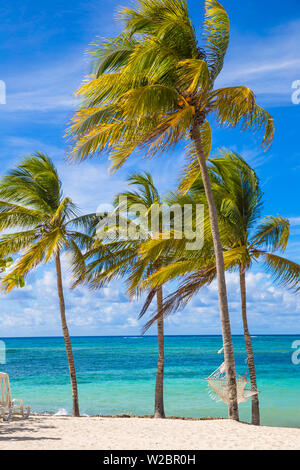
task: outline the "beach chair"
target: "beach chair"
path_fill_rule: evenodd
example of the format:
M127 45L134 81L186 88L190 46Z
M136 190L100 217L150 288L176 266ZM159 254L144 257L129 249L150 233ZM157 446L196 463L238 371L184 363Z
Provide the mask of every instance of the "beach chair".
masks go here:
M17 414L21 415L24 419L28 419L30 412L30 406L24 407L22 399L12 399L11 396L9 378L8 374L0 372L0 416L2 416L3 420L8 421L10 420L13 414Z

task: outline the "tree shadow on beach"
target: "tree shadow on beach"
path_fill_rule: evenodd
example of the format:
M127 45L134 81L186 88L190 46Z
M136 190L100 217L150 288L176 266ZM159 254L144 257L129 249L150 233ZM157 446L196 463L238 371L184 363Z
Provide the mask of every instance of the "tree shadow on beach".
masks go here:
M0 441L25 441L36 440L40 441L47 440L62 440L58 437L47 437L39 436L41 437L27 436L19 436L15 434L21 432L32 433L37 433L43 429L55 429L55 426L42 424L40 424L45 422L42 419L36 418L32 421L28 420L24 420L21 418L14 417L10 422L6 422L0 423Z

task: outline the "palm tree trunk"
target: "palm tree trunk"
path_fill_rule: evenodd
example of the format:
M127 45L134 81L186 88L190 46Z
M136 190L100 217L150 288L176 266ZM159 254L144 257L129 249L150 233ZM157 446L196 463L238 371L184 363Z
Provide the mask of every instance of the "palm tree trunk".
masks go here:
M223 255L223 251L220 237L216 207L214 201L210 182L201 140L201 136L199 128L199 123L195 122L192 131L191 136L194 141L196 149L206 196L209 210L211 230L213 242L216 261L216 267L221 321L223 341L225 365L228 383L229 395L229 401L228 410L230 419L239 420L237 397L235 365L233 348L228 305Z
M250 380L251 384L251 391L257 391L257 387L255 367L253 351L252 345L251 338L248 327L246 305L246 291L245 272L245 268L241 266L240 269L240 289L241 293L242 313L243 324L244 334L246 349ZM260 419L259 404L258 395L254 395L252 398L252 424L256 425L260 425Z
M156 379L155 394L155 405L154 418L165 418L164 405L163 389L164 373L164 320L163 315L157 320L158 342L158 358ZM162 305L163 300L162 287L159 287L157 291L157 307L158 313L162 311L163 303Z
M73 356L69 332L66 320L65 311L65 305L64 298L62 281L61 268L60 255L58 250L55 257L57 280L58 295L60 306L62 328L66 350L69 368L70 378L72 390L73 408L73 416L80 416L79 409L78 395L76 375Z

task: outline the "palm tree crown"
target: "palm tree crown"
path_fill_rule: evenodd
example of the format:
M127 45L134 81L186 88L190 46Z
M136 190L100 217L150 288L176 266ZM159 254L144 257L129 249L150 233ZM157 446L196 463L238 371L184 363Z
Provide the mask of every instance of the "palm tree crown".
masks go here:
M272 275L275 282L293 289L299 292L300 268L298 264L281 256L278 251L285 252L289 236L290 228L289 220L281 216L267 216L260 220L263 203L263 194L256 174L240 155L224 150L217 158L210 159L208 163L213 192L217 207L225 268L229 270L234 270L241 266L248 270L256 261L262 261L266 271ZM144 257L152 257L152 259L172 253L173 261L164 266L148 277L144 284L154 286L171 279L191 273L190 285L191 291L187 289L182 293L183 297L178 296L178 291L173 298L181 299L195 292L216 276L215 260L209 226L209 220L206 213L204 225L205 239L204 247L198 252L194 251L184 251L185 240L168 239L152 240L145 242L142 249ZM193 184L185 198L178 194L172 195L172 202L184 204L185 202L206 204L203 182L200 176ZM187 287L187 278L183 284Z
M58 251L67 250L72 257L80 253L80 248L92 240L85 232L79 231L79 227L86 228L95 219L95 215L78 216L75 206L70 198L63 196L61 183L56 170L51 160L44 154L38 153L25 159L17 168L10 171L0 182L0 226L1 230L10 229L17 229L17 232L3 234L0 238L0 254L4 256L22 251L22 255L17 261L7 279L12 275L25 276L35 267L42 262L48 262ZM14 284L10 281L7 285L7 290L11 289Z
M221 70L229 42L229 21L225 9L215 0L205 0L205 18L202 35L204 48L199 48L194 27L184 0L139 0L135 9L123 8L120 13L125 23L125 30L119 37L105 41L95 50L94 75L87 77L88 82L76 92L82 97L82 108L75 114L70 133L76 142L70 157L82 159L105 150L109 151L114 168L119 168L134 150L141 148L150 155L171 148L183 139L189 138L195 125L201 132L203 150L208 156L211 146L211 129L206 117L214 112L219 124L231 127L241 124L242 129L263 130L263 145L268 146L272 141L274 130L273 119L267 112L256 104L253 92L245 86L214 89L214 82ZM191 160L189 170L195 178L200 173L193 145L189 145L187 150Z

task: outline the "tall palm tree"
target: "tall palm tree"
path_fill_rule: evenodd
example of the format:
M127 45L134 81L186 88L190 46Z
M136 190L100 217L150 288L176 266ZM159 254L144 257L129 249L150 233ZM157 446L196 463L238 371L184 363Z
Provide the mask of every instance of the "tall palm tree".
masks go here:
M126 198L129 212L134 206L139 205L147 210L143 216L146 218L148 231L145 235L151 237L149 229L151 222L151 215L154 207L160 207L162 202L158 191L154 184L152 176L148 173L143 174L134 174L128 178L129 185L134 187L137 191L126 191L119 194L115 199L115 203L118 203L119 198ZM163 315L159 315L157 322L158 350L158 357L156 377L155 390L154 418L165 418L164 403L164 319ZM138 256L136 265L133 265L129 281L129 290L132 294L140 289L141 280L145 275L149 275L153 269L157 269L163 265L163 260L156 260L155 264L150 263L147 265L143 264ZM161 313L163 306L163 286L161 285L155 290L151 289L147 297L144 305L140 314L140 318L146 313L154 296L156 295L157 307L157 313ZM139 241L139 245L143 242L143 238Z
M225 270L238 270L239 274L243 325L251 387L253 391L257 391L257 386L254 357L250 333L248 327L246 293L246 271L251 268L253 262L262 261L267 271L271 272L275 280L284 285L299 291L300 287L300 265L278 255L276 251L285 251L288 242L290 226L288 219L279 216L275 217L269 216L259 222L262 206L262 194L258 179L255 173L245 161L238 155L228 151L222 153L220 157L211 159L209 163L209 170L213 193L217 208L220 227L221 240L224 253ZM174 278L181 274L186 276L176 292L172 294L165 300L163 310L164 314L183 306L202 286L211 282L216 276L216 266L213 252L206 251L204 255L203 250L198 255L192 252L183 253L179 251L173 262L157 271L150 276L145 284L155 286ZM194 202L204 202L204 194L203 181L199 177L190 190L189 195ZM253 395L252 400L252 424L260 425L259 403L258 396ZM154 256L157 256L157 244L150 241L143 248L144 252L151 257L152 243ZM160 241L161 254L170 249L170 244L176 246L173 240ZM182 200L177 196L178 203ZM198 262L202 257L202 264Z
M151 228L152 214L158 214L158 230L161 230L161 214L159 213L162 201L158 191L155 186L151 175L146 172L142 174L133 174L127 180L132 189L122 192L115 196L114 202L115 210L118 215L117 226L117 233L112 235L110 223L107 219L101 228L97 227L95 235L96 240L91 248L85 253L84 258L86 265L76 283L86 283L93 288L98 288L118 277L126 277L130 297L138 295L144 290L141 286L142 281L154 271L164 265L164 258L158 259L154 263L142 260L139 255L139 251L145 240L151 238ZM158 357L155 390L154 418L165 418L163 386L164 378L164 319L161 313L163 306L163 286L161 285L156 288L149 290L139 318L144 316L156 296L157 310ZM123 231L125 225L126 231L130 226L139 235L128 240ZM140 212L138 216L135 211Z
M81 247L88 246L91 240L89 236L78 230L88 227L96 217L92 214L80 217L76 214L76 208L70 198L63 196L61 184L56 168L49 157L39 152L24 159L22 163L5 175L0 181L0 229L4 231L9 228L10 232L0 236L0 256L21 252L20 256L12 267L12 271L1 280L8 292L19 282L20 277L26 276L33 269L43 262L47 263L51 258L55 260L58 293L62 328L68 361L73 401L73 416L79 416L78 392L74 360L66 317L61 268L61 253L65 251L69 253L71 260L78 259L73 265L74 272L79 269L78 260L80 260ZM12 229L18 230L12 233Z
M119 168L133 152L141 150L149 156L171 149L180 141L189 140L187 151L190 161L188 165L189 177L185 183L186 191L201 172L208 204L217 271L220 311L226 368L230 394L229 417L238 420L235 370L222 251L216 210L206 164L211 146L211 130L207 117L213 113L219 125L230 127L241 126L242 130L262 131L263 137L262 143L266 148L272 143L274 129L273 119L267 112L256 104L254 93L245 86L230 87L215 89L214 83L222 68L229 41L229 20L226 11L217 0L205 0L205 18L202 32L203 48L198 47L195 30L185 0L137 0L135 9L123 8L120 13L125 23L124 32L118 37L104 41L95 51L94 74L88 77L88 82L76 92L82 99L82 106L75 115L70 130L74 143L70 158L80 160L105 151L109 153L115 169Z

